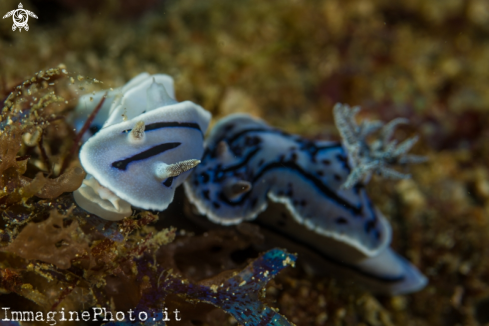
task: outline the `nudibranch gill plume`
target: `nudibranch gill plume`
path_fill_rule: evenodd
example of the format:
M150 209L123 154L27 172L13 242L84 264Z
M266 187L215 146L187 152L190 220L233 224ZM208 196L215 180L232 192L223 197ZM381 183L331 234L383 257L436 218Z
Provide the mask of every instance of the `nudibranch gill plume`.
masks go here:
M136 77L120 90L110 94L111 107L103 127L85 142L80 151L80 161L88 175L82 186L73 194L77 204L89 212L110 220L118 220L132 214L131 205L142 209L163 210L172 202L175 190L189 174L191 169L198 164L203 153L204 134L207 129L211 116L209 112L190 101L178 102L173 97L173 81L170 76L162 75L152 77L147 74L143 74ZM99 93L96 97L102 98Z
M336 123L343 138L343 143L330 141L314 141L270 127L264 121L242 114L228 116L218 122L206 141L203 158L185 183L186 194L199 213L208 217L212 222L224 225L232 225L250 220L275 234L279 234L327 261L329 268L355 276L365 285L376 292L395 294L412 292L423 288L427 282L425 277L412 265L390 249L391 227L387 220L371 203L364 186L373 172L390 178L405 178L409 176L392 169L389 165L423 161L421 157L406 154L417 139L409 139L400 144L389 141L396 125L405 121L397 119L387 125L377 122L365 122L357 126L355 116L358 109L339 104L334 109ZM269 202L282 204L288 214L261 214L268 206ZM381 139L370 144L364 139L376 131L381 133Z

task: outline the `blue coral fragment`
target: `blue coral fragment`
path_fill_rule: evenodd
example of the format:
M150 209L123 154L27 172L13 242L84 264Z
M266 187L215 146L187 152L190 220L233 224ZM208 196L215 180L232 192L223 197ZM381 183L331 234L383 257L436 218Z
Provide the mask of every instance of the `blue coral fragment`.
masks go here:
M0 326L21 326L21 324L17 321L6 320L2 319L0 322Z
M178 276L174 275L160 267L150 264L147 256L137 260L139 280L148 279L152 285L143 295L138 306L135 310L135 315L143 311L149 314L148 321L135 323L138 325L165 325L161 312L165 298L171 294L176 294L188 301L209 303L222 309L233 316L241 325L254 326L284 326L293 325L283 316L263 303L260 299L267 283L288 265L294 266L297 257L280 249L271 249L256 259L239 272L222 283L209 286L200 284L192 284ZM136 325L126 321L124 322L111 322L104 325L110 326L119 325Z

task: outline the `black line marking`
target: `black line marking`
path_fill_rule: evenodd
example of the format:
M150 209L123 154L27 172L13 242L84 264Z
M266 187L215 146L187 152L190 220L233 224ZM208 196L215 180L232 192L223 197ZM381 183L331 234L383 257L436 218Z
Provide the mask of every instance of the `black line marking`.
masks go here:
M308 173L300 166L293 162L274 162L264 166L262 170L253 178L252 184L255 184L267 171L277 168L284 168L289 169L299 174L303 178L311 182L323 195L337 204L349 210L355 215L360 216L365 208L369 209L369 212L375 220L377 217L370 205L357 207L341 197L333 190L328 187L320 180L315 176ZM336 154L336 158L342 162L345 168L350 171L349 166L341 143L334 142L329 145L317 146L315 141L303 139L299 136L290 134L277 129L261 127L257 127L239 131L233 135L223 135L218 141L225 140L230 145L249 133L266 133L277 134L299 143L301 150L306 152L314 157L319 151L339 149L341 153ZM231 172L247 165L252 158L263 149L257 148L246 155L242 161L233 166L228 167L222 170L218 168L215 171L215 177L214 181L218 181L223 178L225 173ZM252 192L249 192L241 197L237 202L228 200L221 194L218 195L220 199L230 206L235 206L242 205ZM215 147L213 151L207 148L203 161L210 155L211 159L215 157ZM322 164L330 164L330 160L323 160Z
M363 276L387 283L397 283L402 281L405 279L405 275L393 276L378 276L365 271L358 268L354 265L349 264L342 261L329 256L321 251L310 244L296 237L290 235L286 233L281 232L275 228L268 225L256 218L252 223L256 224L272 233L278 234L303 247L318 255L327 261L328 261L343 267L344 268L349 269ZM401 258L401 263L405 263L402 260Z
M253 132L262 133L266 133L277 134L290 139L302 145L302 150L304 150L304 146L308 145L314 147L312 150L313 152L313 156L317 154L319 151L333 149L338 148L342 148L341 142L334 142L330 145L320 146L316 146L314 141L305 139L297 135L287 133L278 129L263 127L257 127L239 131L233 135L229 135L225 133L218 138L215 143L216 144L224 140L230 146L241 137ZM212 158L216 158L216 153L215 148L211 149L209 147L205 149L203 156L203 161L209 154ZM224 131L227 131L227 126L223 126Z
M341 225L345 225L349 224L347 219L345 217L341 217L341 216L335 219L335 223Z
M292 162L275 162L265 166L253 179L251 183L254 185L268 171L276 169L288 169L300 174L302 178L311 182L324 196L350 211L355 215L361 215L363 210L363 206L356 207L341 197L334 191L329 188L322 182L319 179L303 170L301 167ZM248 198L251 192L247 192L237 201L228 201L225 196L220 196L220 199L225 201L225 203L231 206L237 206L242 205L244 201ZM246 164L246 161L239 164L241 166ZM226 172L230 171L226 168Z
M277 162L266 165L253 179L252 185L269 170L277 168L287 168L296 171L306 179L312 182L316 188L324 194L328 198L334 201L339 205L344 207L349 210L355 215L362 215L363 207L356 207L336 194L336 192L327 187L324 183L314 176L306 172L298 165L291 161L287 162ZM241 131L225 140L230 145L241 137L252 132L275 133L299 142L308 148L302 148L302 150L312 149L314 153L324 150L342 149L341 143L334 143L330 145L322 146L316 146L314 142L308 140L304 141L299 136L288 134L276 129L253 128ZM239 163L222 170L216 171L217 181L223 177L225 173L235 170L247 165L250 160L262 149L259 147L246 155L244 159ZM248 192L242 196L238 202L232 202L225 199L225 196L220 196L226 203L232 206L236 206L240 205L247 199L251 192ZM335 155L338 159L343 158L346 164L346 158L340 153ZM211 156L215 158L215 149ZM373 213L374 217L377 216Z
M272 129L258 128L254 128L250 129L246 129L239 132L227 139L228 145L230 145L239 138L244 135L251 132L255 132L272 133L278 133L284 135L288 135L289 137L289 134L286 134L279 130Z
M111 166L120 170L125 171L130 163L137 161L143 160L162 153L168 150L178 147L182 143L176 142L172 143L166 143L155 146L147 150L126 159L113 162Z
M286 134L279 130L271 129L264 127L247 129L239 131L236 134L232 135L227 135L227 126L223 126L223 130L226 131L223 135L216 140L215 144L217 144L221 141L225 140L228 145L231 146L233 142L240 138L242 136L252 132L275 133ZM205 151L203 157L204 158L208 156L210 154L212 158L213 158L217 157L215 148L214 148L211 153L211 149L208 147Z
M246 164L262 149L258 147L246 155L246 156L243 160L243 161L237 164L226 168L221 171L225 173L231 171L236 170L246 165Z
M158 123L154 123L146 125L145 126L145 131L150 131L165 128L177 127L182 128L188 128L195 129L201 132L202 134L202 131L197 123L185 122L156 122ZM123 131L123 133L126 133L131 131L133 129L128 129Z

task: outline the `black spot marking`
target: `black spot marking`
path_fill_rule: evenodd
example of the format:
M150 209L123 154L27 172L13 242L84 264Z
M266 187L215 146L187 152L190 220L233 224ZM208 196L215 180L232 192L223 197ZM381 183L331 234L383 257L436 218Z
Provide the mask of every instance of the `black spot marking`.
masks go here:
M342 179L340 175L336 174L334 174L334 179L337 181L341 181L341 179Z
M368 221L365 225L365 232L368 233L374 229L376 224L376 220L372 220Z
M208 183L210 179L209 175L205 172L202 172L200 175L202 183L206 184L207 183Z
M257 198L253 198L251 201L251 206L254 208L256 205L258 201L258 199Z
M360 190L364 187L360 184L362 183L357 183L353 188L354 193L357 195L361 194L360 193Z
M342 217L339 217L335 219L335 223L341 225L346 225L348 224L348 220L346 218Z
M166 179L163 183L166 187L170 187L171 186L174 179L174 177L170 177Z
M346 163L347 159L346 156L339 154L337 154L336 157L339 161Z
M97 133L101 128L99 128L101 127L96 125L92 125L89 127L89 131L93 134Z
M380 232L377 230L375 230L373 234L376 240L379 240L380 238Z
M320 176L322 176L320 177L324 176L324 172L322 171L317 171L316 173Z
M305 200L301 200L300 205L302 206L306 206L307 205L307 201Z
M330 165L331 163L331 161L326 159L325 159L321 161L324 165Z
M292 153L291 158L291 159L294 163L297 159L297 154L296 153Z
M206 190L203 190L202 193L203 197L208 200L210 200L210 195L209 197L210 192L207 188Z
M221 206L218 202L214 202L212 203L215 209L219 209Z
M117 161L112 163L112 167L114 167L120 170L125 171L130 163L137 161L143 160L160 154L168 150L174 149L175 148L182 144L178 142L173 143L166 143L155 146L147 150L126 159Z
M235 125L233 124L228 124L224 129L225 132L227 132L234 128Z

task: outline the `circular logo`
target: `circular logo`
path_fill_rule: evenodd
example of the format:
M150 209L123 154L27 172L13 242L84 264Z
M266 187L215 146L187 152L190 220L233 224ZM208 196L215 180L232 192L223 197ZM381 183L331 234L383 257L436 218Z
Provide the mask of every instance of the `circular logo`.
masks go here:
M17 9L13 16L13 20L17 27L23 27L27 24L28 18L28 16L24 9Z
M27 23L28 21L28 17L30 16L37 19L38 17L32 12L28 10L23 9L23 6L20 2L17 9L9 12L3 16L3 19L12 16L13 20L12 30L15 31L18 27L19 33L24 28L27 32L29 29L29 27Z

